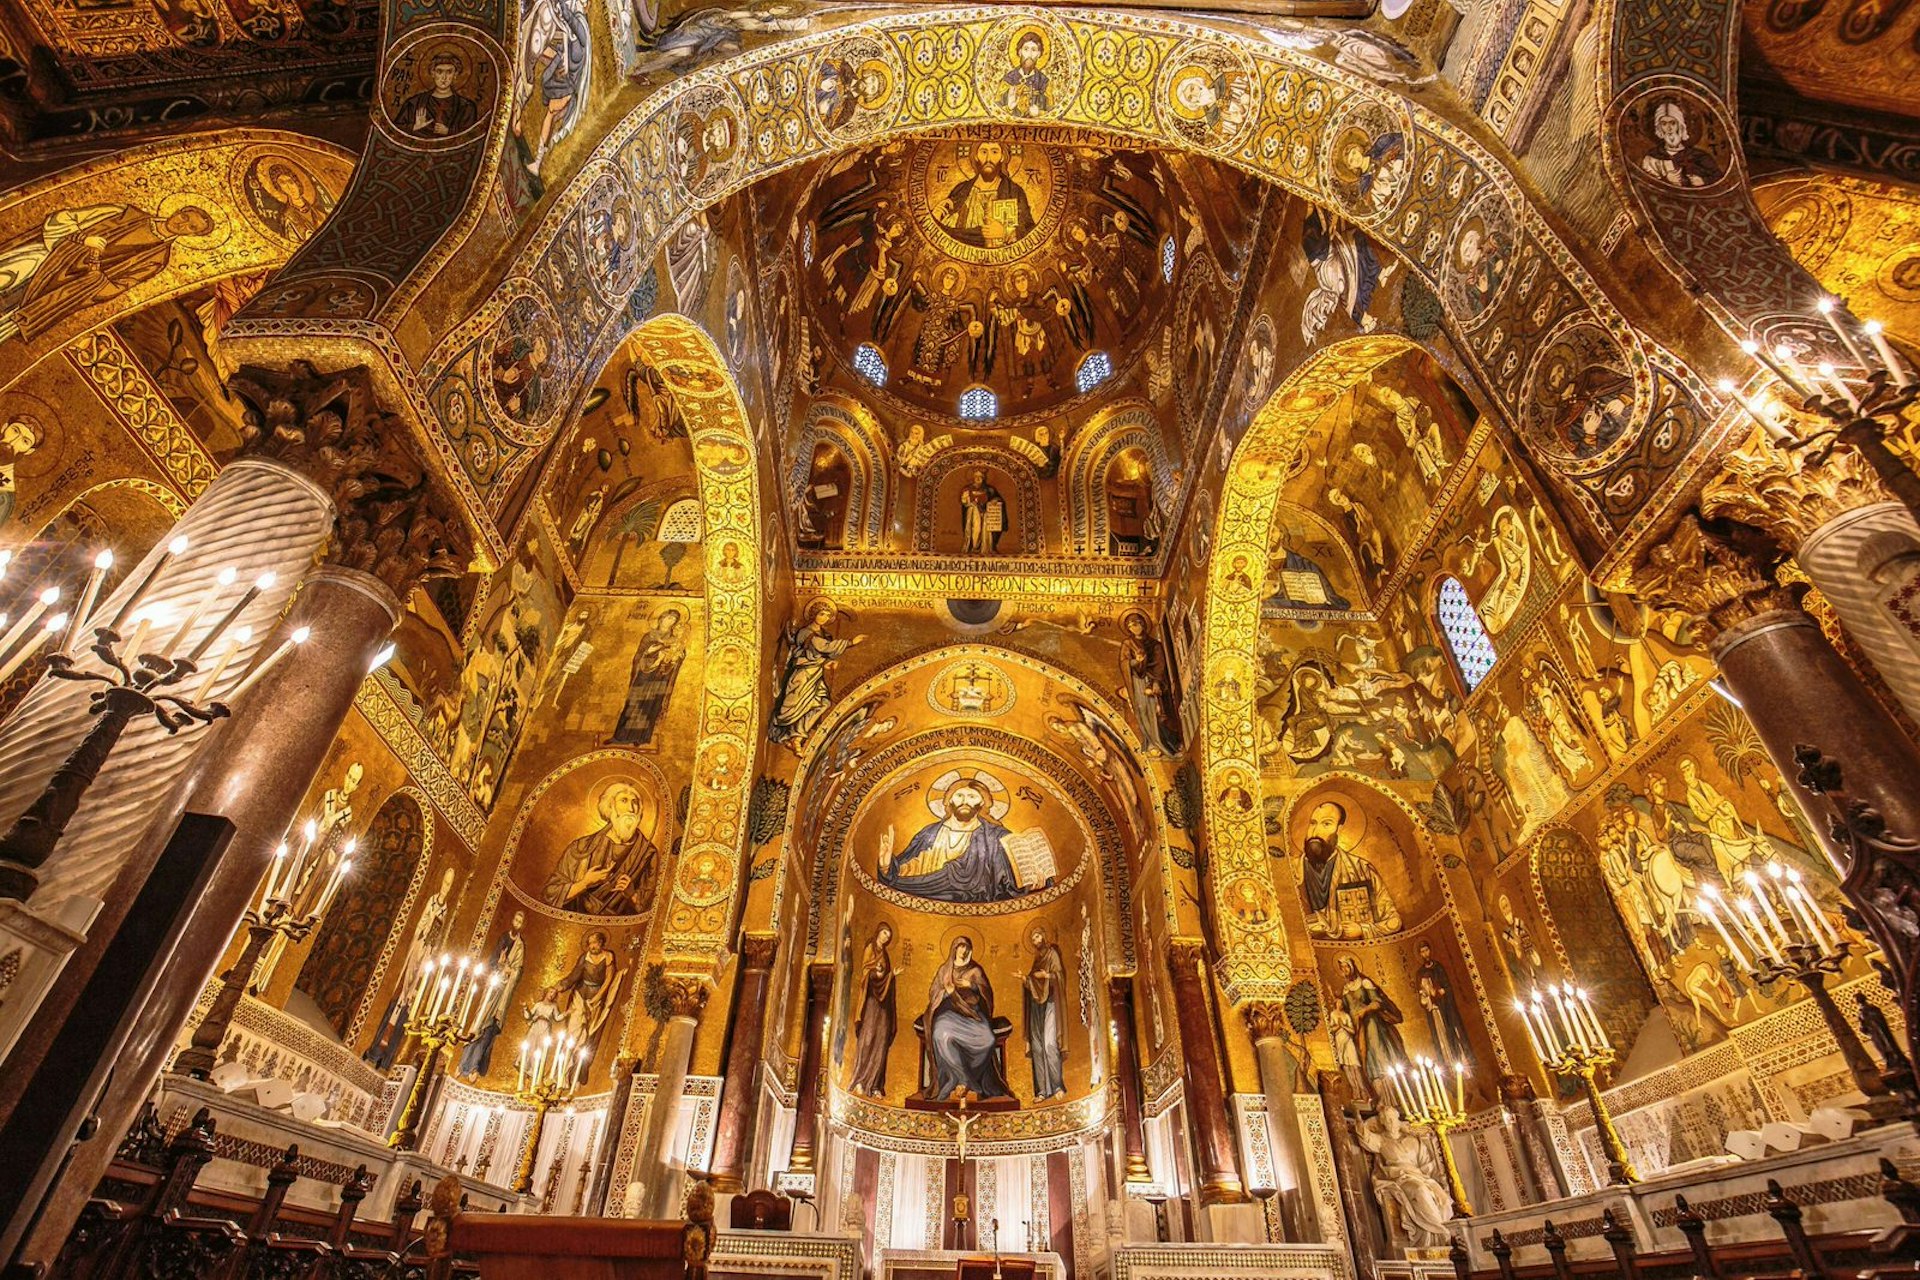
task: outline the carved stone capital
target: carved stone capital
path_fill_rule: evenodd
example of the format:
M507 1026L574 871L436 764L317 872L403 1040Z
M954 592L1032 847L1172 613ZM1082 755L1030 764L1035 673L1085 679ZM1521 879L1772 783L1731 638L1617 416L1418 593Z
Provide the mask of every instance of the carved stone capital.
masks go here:
M697 1019L707 1003L711 990L710 984L704 977L668 974L662 979L665 997L672 1017Z
M1722 458L1723 473L1704 488L1699 501L1700 510L1709 519L1730 519L1762 529L1787 548L1798 549L1813 533L1850 511L1895 500L1869 464L1852 448L1838 448L1816 463L1756 441Z
M285 371L242 366L227 383L244 405L241 431L246 453L295 469L329 494L336 513L330 561L376 576L403 601L422 579L462 573L472 553L459 500L423 465L405 421L380 409L367 370L361 367L323 375L306 362L297 360Z
M1715 638L1738 625L1769 613L1799 611L1792 595L1775 581L1768 563L1724 536L1706 528L1696 514L1690 512L1680 520L1668 537L1654 545L1633 577L1633 590L1656 607L1672 608L1693 617L1704 641L1710 646Z
M1284 1038L1288 1028L1284 1006L1278 1002L1256 1001L1242 1006L1241 1011L1247 1022L1255 1043L1263 1040Z
M1191 977L1197 965L1204 966L1208 958L1208 950L1204 940L1176 938L1167 943L1167 953L1169 965L1177 977Z
M777 951L779 936L772 934L747 933L742 936L740 953L743 968L753 970L771 970Z

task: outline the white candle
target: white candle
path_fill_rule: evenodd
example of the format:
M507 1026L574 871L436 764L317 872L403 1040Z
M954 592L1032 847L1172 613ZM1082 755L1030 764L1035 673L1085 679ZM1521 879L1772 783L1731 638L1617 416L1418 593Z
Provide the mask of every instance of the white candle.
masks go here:
M1846 383L1838 375L1834 365L1822 361L1817 367L1817 371L1830 390L1856 411L1859 407L1859 402Z
M1905 369L1904 362L1898 358L1886 340L1881 323L1877 320L1867 320L1863 327L1882 362L1892 377L1896 386L1903 389L1911 385L1911 380Z
M288 866L289 845L283 841L276 847L263 888L262 899L263 904L274 899L278 894L280 881Z
M114 560L113 552L109 549L100 551L94 558L91 571L73 615L74 625L67 642L66 653L76 653L82 646L81 636L86 633L105 575L112 567Z
M1737 966L1744 970L1753 967L1744 950L1737 944L1718 914L1711 898L1703 894L1697 899L1697 907L1701 915L1705 916L1717 931Z
M1809 919L1815 925L1817 938L1828 950L1837 951L1841 945L1837 931L1833 929L1824 911L1806 886L1798 868L1787 868L1788 893L1803 902Z
M217 639L262 592L272 586L277 577L274 573L268 572L261 575L237 600L229 609L207 632L186 658L190 661L197 662Z
M67 613L58 613L47 619L40 630L0 668L0 683L12 676L17 669L31 659L42 647L46 641L66 627L68 620Z
M1549 985L1548 992L1565 1044L1572 1047L1579 1047L1582 1043L1575 1029L1562 992L1559 988Z
M213 584L203 591L177 630L162 649L163 654L174 655L185 643L205 615L237 578L237 570L230 566L219 571Z
M213 666L193 696L194 701L203 702L210 698L220 678L240 650L252 640L252 628L243 626L236 629Z
M0 639L0 654L10 653L26 634L59 599L61 594L59 587L50 587L41 592L25 614Z
M531 1074L534 1089L540 1088L542 1081L542 1074L547 1054L552 1045L552 1036L544 1036L534 1054Z
M1870 365L1860 348L1838 319L1838 309L1834 299L1822 297L1816 304L1816 309L1856 362L1865 371L1870 371Z
M1552 1057L1558 1059L1566 1056L1566 1050L1555 1030L1551 1018L1548 1017L1544 1002L1536 989L1531 1006L1534 1017L1541 1029Z
M313 914L317 916L322 915L327 911L346 875L350 873L353 864L349 861L343 860L335 869Z
M1522 1018L1534 1057L1544 1062L1547 1056L1525 1005L1515 1000L1514 1009Z
M437 961L430 957L423 966L421 976L410 1005L416 1016L421 1010L421 1004L427 993Z
M1751 899L1744 896L1735 900L1733 904L1738 916L1744 919L1749 937L1757 937L1760 945L1757 949L1762 950L1777 963L1784 963L1783 957L1770 933L1760 918Z
M448 1002L453 980L451 973L443 972L435 987L429 1015L430 1020L436 1020L441 1017Z
M170 540L161 554L151 565L108 624L108 629L120 634L123 623L129 620L159 574L170 561L185 553L189 545L188 539L182 534Z
M1776 345L1773 352L1775 359L1787 372L1786 381L1795 392L1803 397L1807 396L1812 384L1805 368L1801 365L1792 349L1785 345Z
M1795 941L1775 910L1766 889L1766 879L1750 867L1742 875L1750 894L1762 911L1773 932L1774 940L1782 946L1791 946Z
M1597 1012L1589 993L1584 989L1576 989L1576 996L1581 1010L1592 1033L1593 1041L1597 1048L1607 1050L1611 1048L1610 1041L1603 1026L1597 1016Z
M305 643L310 634L310 628L303 626L296 630L262 662L256 665L247 675L222 701L228 704L235 702L296 647Z
M583 1082L588 1059L588 1048L583 1045L577 1051L577 1063L572 1087L577 1090Z
M516 1061L516 1093L524 1093L526 1089L526 1068L528 1064L530 1045L528 1040L522 1039Z
M1455 1097L1455 1114L1464 1116L1465 1112L1464 1097L1464 1082L1465 1066L1463 1062L1456 1061L1453 1065L1454 1069Z

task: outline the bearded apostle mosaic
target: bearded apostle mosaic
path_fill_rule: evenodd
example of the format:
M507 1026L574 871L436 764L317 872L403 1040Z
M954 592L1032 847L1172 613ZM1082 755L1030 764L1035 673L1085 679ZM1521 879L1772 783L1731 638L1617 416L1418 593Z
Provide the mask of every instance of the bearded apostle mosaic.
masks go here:
M655 777L627 752L612 749L581 758L553 773L537 788L518 815L510 885L517 900L546 915L563 914L563 918L641 916L651 911L660 882L666 822Z

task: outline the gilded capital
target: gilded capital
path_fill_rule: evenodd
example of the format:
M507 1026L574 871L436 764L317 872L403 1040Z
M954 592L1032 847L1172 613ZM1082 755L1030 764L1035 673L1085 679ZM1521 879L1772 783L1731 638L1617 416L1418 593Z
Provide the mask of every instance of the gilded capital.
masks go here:
M1783 452L1757 440L1722 458L1722 474L1706 486L1699 499L1699 509L1708 519L1728 519L1763 529L1784 547L1797 549L1818 530L1850 511L1895 500L1869 464L1853 448L1837 448L1817 462Z
M1704 639L1710 646L1714 638L1739 624L1768 613L1798 610L1792 595L1775 581L1769 566L1756 555L1706 527L1695 512L1683 516L1667 538L1654 545L1633 577L1633 591L1657 607L1672 608L1693 617Z
M335 507L335 527L328 560L378 577L402 600L425 578L461 573L471 551L458 501L422 463L403 420L380 410L365 368L322 374L305 361L295 361L286 371L243 366L227 384L244 404L241 432L246 454L279 462L307 477L328 494Z
M777 951L778 937L773 934L746 933L741 939L741 960L744 968L758 970L771 969Z
M662 979L665 997L672 1017L697 1019L704 1008L712 988L704 977L669 974Z
M1252 1036L1256 1043L1263 1040L1283 1038L1288 1028L1284 1006L1278 1002L1256 1001L1243 1005L1241 1011L1247 1022Z
M1167 948L1169 965L1176 975L1184 976L1192 973L1196 965L1204 966L1207 960L1207 947L1203 940L1196 939L1176 938L1169 941Z

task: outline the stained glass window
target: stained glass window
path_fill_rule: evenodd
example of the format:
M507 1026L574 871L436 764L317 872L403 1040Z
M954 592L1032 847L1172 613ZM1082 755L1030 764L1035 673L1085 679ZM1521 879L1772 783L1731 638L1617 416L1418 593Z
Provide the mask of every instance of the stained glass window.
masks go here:
M1079 392L1086 393L1109 378L1112 372L1111 359L1105 351L1093 351L1082 360L1076 370L1076 384Z
M1450 652L1469 691L1475 689L1495 663L1496 657L1494 646L1479 614L1462 583L1451 576L1442 579L1438 590L1437 607L1438 620Z
M852 362L855 371L876 386L885 386L888 378L888 370L884 357L877 347L870 343L862 343L853 351Z
M1163 280L1167 282L1172 282L1176 265L1177 249L1175 238L1170 234L1164 237L1161 248L1161 261Z
M966 388L961 394L959 400L959 414L962 419L977 420L994 419L997 415L997 397L993 391L985 386L976 385Z

